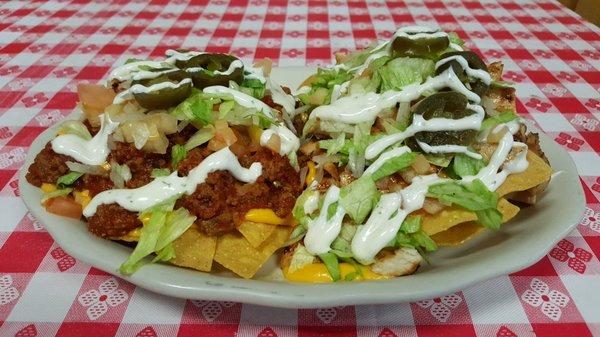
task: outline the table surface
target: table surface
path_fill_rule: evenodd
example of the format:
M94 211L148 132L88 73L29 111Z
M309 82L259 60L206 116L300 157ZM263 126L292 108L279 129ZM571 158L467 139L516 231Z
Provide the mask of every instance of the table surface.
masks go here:
M0 336L314 336L330 334L341 336L567 336L600 336L600 102L600 30L554 1L417 2L357 2L353 3L297 0L288 3L276 0L228 1L217 0L198 5L179 0L118 2L94 1L0 2L0 215ZM122 63L129 57L161 57L167 48L185 47L216 52L230 52L249 62L269 56L281 66L327 65L333 52L366 47L374 38L388 39L396 27L415 23L440 26L460 34L469 48L478 50L486 60L503 60L506 80L517 83L518 110L566 148L577 165L588 204L584 220L542 260L530 268L484 282L451 295L415 303L302 310L283 310L229 302L189 301L153 294L67 256L19 200L16 178L30 143L40 132L67 116L76 105L75 84L82 82L97 82L103 79L113 65Z

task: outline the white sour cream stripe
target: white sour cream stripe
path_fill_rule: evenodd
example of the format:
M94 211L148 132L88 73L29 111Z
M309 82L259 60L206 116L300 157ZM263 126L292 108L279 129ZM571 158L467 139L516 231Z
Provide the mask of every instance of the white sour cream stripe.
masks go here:
M457 61L465 71L468 76L475 78L480 80L487 85L490 85L491 81L491 77L489 73L484 70L480 69L474 69L469 67L468 62L463 56L459 55L455 55L448 57L441 60L436 63L435 66L436 69L445 64L451 61Z
M375 173L382 166L389 160L400 156L411 151L407 146L404 146L392 149L385 152L365 170L364 174L366 175Z
M389 193L381 196L380 200L373 210L365 225L359 226L351 243L351 250L357 260L363 264L369 264L373 262L376 254L394 238L399 230L407 214L404 210L400 209L402 198L400 193Z
M189 172L188 176L184 177L179 177L176 171L166 177L158 177L148 184L136 189L114 189L105 191L100 193L93 198L83 211L83 215L87 217L94 215L99 205L105 204L116 203L129 211L140 212L170 198L184 193L191 194L196 190L197 185L204 182L209 173L217 171L226 170L230 172L236 179L248 183L253 183L262 173L262 165L258 162L253 163L248 169L241 166L236 156L226 147L210 155L197 166Z
M283 89L281 85L269 79L267 82L267 89L270 91L273 102L282 106L284 110L284 112L291 116L295 113L295 107L296 103L294 97L286 93Z
M136 84L125 90L118 93L113 100L113 104L119 104L132 99L134 94L147 93L153 92L168 88L176 89L184 85L191 84L192 80L189 78L185 78L177 83L175 83L168 81L157 83L147 87L140 84Z
M76 135L70 134L59 135L51 141L53 151L57 153L70 156L79 162L88 165L100 165L105 162L110 152L108 145L108 138L118 127L119 123L111 120L108 115L102 114L100 117L101 127L98 133L90 140L86 140Z
M404 87L402 91L390 91L380 94L372 92L364 94L356 94L340 98L328 105L323 105L316 108L311 113L310 118L318 118L324 120L329 120L352 124L374 121L380 112L390 108L401 102L407 103L417 99L425 92L436 91L443 88L448 87L459 93L464 94L471 102L480 103L480 97L476 94L467 89L454 72L452 68L449 68L437 76L428 78L423 84L414 84Z
M223 71L216 70L212 72L214 73L212 74L223 75L231 75L236 69L243 68L244 64L239 60L234 60L236 61L231 62L227 70ZM207 69L200 67L193 67L191 68L187 68L186 71L189 72L199 72Z
M317 218L308 222L308 230L304 239L304 244L308 252L314 255L317 255L327 253L330 249L331 244L340 233L342 223L345 213L344 207L338 204L335 214L328 220L328 210L330 206L338 201L340 196L340 189L336 186L331 186L326 192L322 208Z
M166 62L171 64L175 64L176 61L187 61L196 56L200 55L205 54L205 52L191 51L180 52L172 49L168 49L165 53L165 55L169 58L167 58Z
M137 61L125 64L113 69L109 75L109 80L114 79L120 81L128 81L132 79L135 74L144 71L140 68L145 67L156 69L160 69L170 65L168 62L150 61Z
M476 113L459 119L434 118L427 120L425 120L422 115L414 114L412 124L405 130L401 132L385 136L372 143L366 148L365 155L366 159L373 159L388 147L394 144L412 136L419 132L424 131L465 130L478 130L481 128L481 124L485 116L483 110L476 109Z
M223 95L230 95L236 103L242 106L260 111L271 118L275 118L275 117L270 107L263 102L251 96L231 88L220 86L211 86L203 89L203 92L208 94ZM300 147L300 142L297 136L284 126L272 125L269 129L265 130L261 136L260 142L262 146L265 146L272 135L277 134L281 141L280 155L284 155L295 151Z
M431 38L446 37L449 35L438 28L429 27L421 26L407 26L401 28L397 30L395 34L393 35L392 40L397 37L404 37L413 40L421 39L426 38Z
M526 170L528 166L528 162L526 158L527 150L527 145L519 142L515 142L511 133L507 132L503 136L500 141L487 166L480 170L477 175L464 177L461 181L469 182L479 178L491 191L496 190L505 180L509 174L521 172ZM522 147L523 149L513 160L505 164L503 170L498 172L513 147Z
M480 159L483 157L479 153L473 152L469 150L467 146L458 145L450 144L433 146L423 142L417 140L418 145L424 152L429 153L437 154L444 153L461 153L475 159Z

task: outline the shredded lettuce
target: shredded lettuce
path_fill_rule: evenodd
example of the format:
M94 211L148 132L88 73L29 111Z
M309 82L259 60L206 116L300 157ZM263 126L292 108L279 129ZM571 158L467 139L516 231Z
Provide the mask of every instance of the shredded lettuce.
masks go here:
M404 87L411 84L418 84L423 82L424 80L435 72L435 65L433 61L428 59L402 57L404 58L397 58L390 61L384 66L377 69L377 73L382 82L380 91L383 92L390 90L400 90Z
M188 152L185 147L177 144L174 144L171 150L171 160L173 169L176 169L179 163L180 162L187 156L187 152Z
M48 200L56 197L69 195L73 190L72 188L62 188L47 193L43 193L41 201L43 203Z
M156 244L155 251L160 251L180 236L193 224L196 219L196 216L192 216L185 208L179 208L179 209L169 212L166 217L165 224L161 229Z
M509 122L518 118L520 118L514 112L506 111L507 112L502 112L494 116L487 118L483 121L481 125L481 129L480 133L489 130L500 124Z
M84 139L87 140L93 139L89 131L83 122L74 120L69 121L63 122L60 126L58 133L61 134L72 134Z
M454 154L439 154L425 153L422 155L424 155L428 162L439 167L448 167L450 164L454 156Z
M341 228L341 230L337 238L332 242L331 247L333 253L340 257L348 258L353 257L351 250L351 243L357 229L356 225L348 223L344 223Z
M185 150L189 151L196 147L197 147L207 142L213 138L215 132L214 127L204 127L196 132L195 134L191 136L185 144L184 147Z
M485 167L485 164L482 159L476 159L463 154L456 154L452 162L451 169L458 177L472 176L477 174L481 169Z
M491 87L506 89L514 88L514 83L509 82L500 80L500 81L493 80L491 83Z
M175 107L170 113L179 120L183 120L191 122L200 127L213 123L213 108L214 100L207 98L199 91L195 91L192 95Z
M306 189L296 200L295 204L292 211L293 218L299 223L299 226L307 227L310 216L305 213L304 205L308 199L316 195L316 196L320 195L318 191L310 189Z
M261 82L259 79L253 78L245 78L240 86L240 90L245 93L258 99L262 99L264 97L266 90L266 83Z
M293 230L288 239L284 244L283 246L286 247L291 245L302 240L305 235L307 232L307 226L297 225Z
M449 31L448 36L450 43L452 43L462 46L464 45L464 41L454 32L450 32Z
M377 188L373 179L370 175L363 175L363 176L349 184L341 188L339 202L344 208L347 214L358 224L362 223L375 205L376 205L380 197L380 193Z
M333 155L339 152L344 147L345 143L345 133L340 133L340 135L335 139L333 141L327 150L327 155Z
M333 281L336 282L340 280L341 278L341 273L340 273L338 257L333 253L329 252L324 254L320 254L319 257L322 260L326 267Z
M400 229L397 234L395 240L391 245L397 247L410 247L418 249L422 248L428 251L433 251L437 249L437 245L421 228L422 217L409 215L402 224Z
M397 157L393 157L388 160L376 171L372 175L373 180L377 181L377 180L395 173L411 165L414 161L418 153L412 152L407 152Z
M288 268L288 272L292 273L304 267L305 266L316 262L316 257L308 252L308 251L302 244L298 244L295 248Z
M169 169L163 168L161 169L153 169L151 172L151 177L154 178L160 177L163 176L168 176L171 172L170 173Z
M58 178L57 183L58 187L64 187L72 185L82 176L83 176L83 173L79 172L71 172Z
M439 199L442 203L456 204L468 210L475 212L480 223L484 226L493 229L497 229L501 226L502 214L497 210L498 198L498 194L489 190L478 178L469 183L460 183L455 181L447 182L430 186L428 191L427 196Z
M131 180L132 176L130 168L126 164L120 165L116 161L112 160L110 164L110 171L109 176L111 180L115 185L115 187L119 188L123 188L125 182Z
M349 80L353 77L352 73L342 69L329 69L319 68L314 76L314 79L311 84L310 92L301 94L297 97L306 105L321 105L330 103L332 90L335 85L340 85Z
M126 261L120 266L119 271L125 275L131 275L149 261L143 259L153 253L157 254L152 262L161 261L168 261L174 257L175 253L172 242L185 232L195 221L196 217L191 215L188 211L182 208L173 211L175 203L177 197L173 197L142 212L139 216L140 219L149 219L144 225L141 230L139 240L134 250Z

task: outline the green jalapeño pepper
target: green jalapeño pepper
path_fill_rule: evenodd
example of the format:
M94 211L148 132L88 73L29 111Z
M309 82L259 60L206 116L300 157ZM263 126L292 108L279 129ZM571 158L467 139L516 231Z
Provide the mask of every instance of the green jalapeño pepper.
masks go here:
M427 33L435 33L435 31L430 32L407 33L408 36L396 36L392 42L392 47L393 57L416 57L433 58L440 53L449 47L450 42L447 36L436 36L416 38L409 36L411 35Z
M452 60L443 64L436 69L436 76L452 66L454 72L463 83L470 82L471 90L472 91L481 97L487 93L489 89L489 85L485 84L480 80L474 80L469 78L465 70L457 60ZM488 72L488 69L486 65L476 53L471 51L456 51L452 52L448 52L441 55L440 61L447 58L455 56L459 56L463 58L467 61L469 68L481 70Z
M415 109L413 116L420 115L426 120L435 118L460 119L476 113L476 112L467 108L468 101L465 95L455 92L439 92L428 97L419 102ZM406 143L413 149L420 149L414 140L426 143L431 146L450 145L457 145L468 146L473 143L477 134L477 130L459 130L455 131L425 131L416 133L413 140Z
M243 63L237 58L231 55L223 54L204 53L193 57L188 60L180 60L176 61L175 65L180 68L186 70L190 75L196 88L201 89L209 86L218 85L228 86L229 81L233 81L240 85L243 81L244 73Z
M132 85L142 85L146 90L132 90L133 95L137 102L143 107L149 109L164 109L175 106L187 98L191 92L192 84L190 80L183 81L191 77L184 71L179 69L156 69L158 76L151 78L136 80L132 81ZM154 85L157 90L148 90ZM166 85L159 85L164 82ZM167 84L169 81L171 85Z

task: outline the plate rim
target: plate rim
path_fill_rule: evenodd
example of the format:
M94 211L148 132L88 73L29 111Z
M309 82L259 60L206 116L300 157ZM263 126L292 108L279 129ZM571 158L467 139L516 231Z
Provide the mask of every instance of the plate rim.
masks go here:
M132 276L120 275L108 259L102 259L103 255L91 253L85 249L78 248L76 243L66 242L59 229L43 220L47 217L56 217L46 213L39 204L39 199L26 198L27 191L35 187L26 181L25 174L38 152L34 154L30 149L43 147L51 138L59 124L49 128L36 137L29 147L25 161L19 171L19 184L20 196L30 212L42 223L48 232L60 247L73 257L94 267L146 289L159 293L179 298L230 301L285 308L314 308L344 305L375 304L408 302L445 295L468 287L476 283L525 268L537 262L578 224L585 211L585 198L575 163L567 151L534 126L531 130L539 133L543 150L552 147L552 151L567 159L562 162L570 173L576 173L566 178L576 182L576 201L578 208L570 217L571 221L552 233L546 233L549 238L543 243L529 243L528 256L511 256L512 251L505 254L509 261L499 267L462 278L455 277L432 290L423 287L406 292L402 280L408 277L420 279L424 273L384 281L328 284L307 284L284 282L277 282L276 287L272 286L274 281L225 277L164 264L154 264L146 266ZM152 277L165 272L168 268L177 269L183 280L200 281L196 284L159 282ZM298 71L314 69L309 67L280 67L273 70L291 70ZM110 254L127 248L112 242L117 248L111 249ZM87 232L91 239L102 241L104 246L109 241L98 238ZM64 120L72 118L80 113L76 108ZM472 271L468 264L457 267L465 272ZM84 222L77 220L67 220L60 218L65 224ZM311 296L311 292L317 292L319 296ZM345 296L338 296L341 292Z

